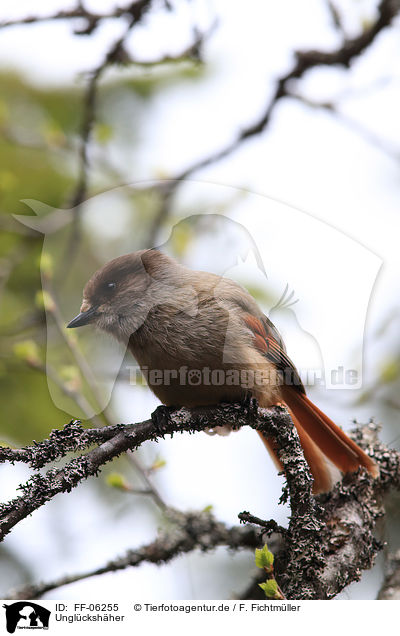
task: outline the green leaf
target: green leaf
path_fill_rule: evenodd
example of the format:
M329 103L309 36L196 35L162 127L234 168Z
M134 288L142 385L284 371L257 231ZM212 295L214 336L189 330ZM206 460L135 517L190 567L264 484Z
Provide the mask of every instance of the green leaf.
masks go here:
M396 380L399 376L400 372L400 368L399 361L395 359L387 361L381 369L380 375L381 379L384 383L390 383Z
M106 480L107 485L111 487L123 490L129 490L129 486L126 481L122 474L114 472L107 475Z
M278 587L277 583L275 579L270 579L263 583L259 584L260 588L263 589L264 592L267 598L281 598L281 596L278 591Z
M53 259L51 255L47 252L42 252L39 264L42 272L46 277L47 278L52 278L53 272Z
M27 340L16 343L13 347L14 353L18 358L23 360L29 364L33 366L37 366L41 364L39 349L37 344L32 340Z
M82 386L81 377L79 369L74 365L62 365L59 371L60 376L64 382L68 390L75 392L75 393L81 390Z
M212 504L208 504L210 505L205 506L202 511L203 512L209 513L212 512L213 509L213 505Z
M95 127L95 137L97 141L101 144L105 144L111 140L113 136L113 127L106 123L98 123Z
M255 563L257 567L264 569L269 572L271 572L273 568L274 557L273 553L269 551L267 544L265 544L262 549L255 549Z
M40 309L45 309L51 312L55 311L55 303L50 293L44 290L41 290L36 293L35 302L36 306Z
M156 458L150 468L151 471L155 471L166 466L166 462L164 459L160 458Z
M17 447L10 445L12 444L5 442L7 441L0 440L0 447L9 448L15 448Z

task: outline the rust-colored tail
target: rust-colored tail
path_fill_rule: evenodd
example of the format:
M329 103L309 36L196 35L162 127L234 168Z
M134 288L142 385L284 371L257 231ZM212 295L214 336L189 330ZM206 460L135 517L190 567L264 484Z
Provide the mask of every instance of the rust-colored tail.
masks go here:
M343 473L352 472L363 466L375 477L379 476L379 471L374 461L352 440L317 407L313 403L305 394L292 388L284 387L282 391L283 398L288 407L297 430L303 448L304 454L314 478L313 492L316 493L329 491L332 486L332 475L327 458ZM273 442L261 435L263 441L273 456L277 460Z

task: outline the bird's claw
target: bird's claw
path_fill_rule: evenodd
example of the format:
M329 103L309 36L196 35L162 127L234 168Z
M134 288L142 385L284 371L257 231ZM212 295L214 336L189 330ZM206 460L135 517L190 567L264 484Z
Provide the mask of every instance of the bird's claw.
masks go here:
M243 408L246 412L246 413L249 418L253 415L257 414L258 404L257 400L249 391L244 397L241 402Z
M171 420L170 415L170 408L164 405L159 405L156 409L151 415L152 420L155 428L158 435L164 438L165 433L167 432L168 426Z

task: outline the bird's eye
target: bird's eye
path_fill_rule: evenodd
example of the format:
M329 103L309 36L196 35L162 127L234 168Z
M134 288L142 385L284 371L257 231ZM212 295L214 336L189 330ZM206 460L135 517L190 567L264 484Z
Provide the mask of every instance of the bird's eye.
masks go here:
M106 283L105 287L107 291L113 291L116 287L116 283L114 282L110 282Z

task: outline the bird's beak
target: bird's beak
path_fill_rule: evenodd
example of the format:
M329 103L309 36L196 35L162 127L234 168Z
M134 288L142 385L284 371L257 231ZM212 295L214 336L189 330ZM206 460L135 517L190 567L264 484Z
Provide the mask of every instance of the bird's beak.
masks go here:
M97 311L98 307L94 306L85 311L80 313L75 317L68 323L67 328L74 328L86 325L90 323L94 320L97 315Z

